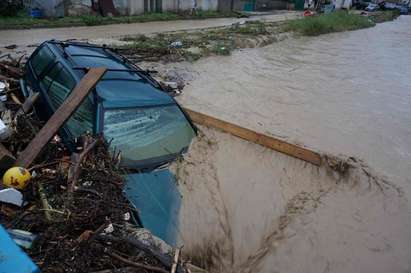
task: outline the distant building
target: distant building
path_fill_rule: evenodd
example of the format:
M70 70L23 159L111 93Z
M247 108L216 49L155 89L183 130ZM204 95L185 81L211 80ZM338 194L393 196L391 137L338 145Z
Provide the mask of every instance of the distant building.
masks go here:
M103 13L110 15L135 15L142 14L146 12L159 12L170 11L175 12L179 11L190 10L194 8L205 11L210 10L229 11L231 10L246 11L280 9L286 9L287 4L287 0L99 0L24 0L27 7L41 9L44 15L48 17L60 17L70 15L79 15L100 13L105 9Z
M232 10L241 11L257 11L287 9L287 0L218 0L218 11L228 11Z

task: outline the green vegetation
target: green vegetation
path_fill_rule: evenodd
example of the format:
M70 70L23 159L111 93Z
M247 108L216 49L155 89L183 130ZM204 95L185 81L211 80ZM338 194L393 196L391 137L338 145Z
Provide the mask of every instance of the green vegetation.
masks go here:
M299 33L303 35L312 36L328 33L345 31L371 27L375 25L375 22L368 17L355 14L351 14L345 11L338 11L329 14L309 17L305 17L302 19L292 20L287 22L285 29L288 31L293 31Z
M229 12L202 11L198 11L194 16L187 13L174 13L170 12L158 13L148 13L140 15L130 16L106 17L87 15L58 18L40 19L31 18L24 13L19 13L19 16L9 17L0 16L0 29L16 29L39 28L50 28L74 26L87 26L102 25L115 24L130 23L156 21L166 21L188 19L203 19L210 18L233 17L239 16L237 13Z
M251 47L252 42L256 46L260 45L257 41L258 38L264 36L268 37L277 34L279 28L277 23L263 23L259 21L251 21L243 24L235 24L229 27L220 28L186 32L171 33L148 36L140 35L136 37L127 37L122 40L132 42L132 43L121 48L127 55L136 55L145 60L152 61L157 61L160 59L167 61L174 61L183 60L194 61L204 56L215 55L230 55L234 49L244 47ZM173 46L173 42L179 42L182 46ZM245 44L246 39L249 43Z
M391 21L398 17L400 14L399 10L391 10L387 11L380 11L369 13L368 16L350 13L345 11L339 11L328 14L309 17L305 17L302 19L288 21L285 26L285 30L299 33L303 35L312 36L328 33L345 31L371 27L375 26L376 23Z

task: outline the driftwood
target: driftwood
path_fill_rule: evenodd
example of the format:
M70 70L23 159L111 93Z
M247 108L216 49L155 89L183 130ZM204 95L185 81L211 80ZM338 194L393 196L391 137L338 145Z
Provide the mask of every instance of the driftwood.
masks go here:
M175 273L177 268L180 255L181 249L179 248L178 247L175 251L174 259L173 262L171 270L171 273Z
M160 252L145 244L136 238L135 237L125 238L119 238L108 235L99 235L98 238L105 241L118 242L125 242L130 244L138 249L143 251L150 256L154 257L157 260L163 265L167 268L170 269L172 268L173 261L171 257ZM177 266L176 271L178 273L185 273L185 271L181 266Z
M0 68L7 71L7 73L11 76L15 78L19 78L23 77L23 74L20 69L6 64L0 63Z
M39 97L40 94L38 93L33 93L26 99L21 108L18 112L17 115L21 114L25 114L29 112L33 107L33 106Z
M125 264L133 267L147 270L155 272L164 273L169 273L169 272L161 268L153 266L143 264L131 261L118 255L114 253L107 253L109 256L120 261Z
M193 122L221 130L235 136L260 145L265 147L288 155L305 161L313 164L317 166L321 166L321 157L318 153L297 145L289 143L285 141L240 126L229 122L225 121L185 108L185 112L189 115Z
M80 178L81 164L87 155L96 145L98 141L98 140L93 139L90 143L90 139L89 137L85 137L84 139L83 150L80 154L73 154L72 161L73 165L70 167L68 177L68 184L69 186L68 191L72 193L75 189L79 176Z

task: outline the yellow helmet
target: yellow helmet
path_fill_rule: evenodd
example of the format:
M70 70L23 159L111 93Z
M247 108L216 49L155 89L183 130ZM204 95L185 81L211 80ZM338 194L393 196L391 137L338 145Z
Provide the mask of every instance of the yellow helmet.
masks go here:
M20 167L12 167L4 173L3 180L3 184L7 187L12 187L18 189L24 189L27 185L30 179L31 179L31 175L29 171L27 169Z

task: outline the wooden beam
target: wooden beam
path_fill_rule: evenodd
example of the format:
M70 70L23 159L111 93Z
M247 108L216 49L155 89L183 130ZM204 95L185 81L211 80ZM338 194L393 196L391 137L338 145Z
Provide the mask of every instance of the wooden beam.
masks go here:
M35 137L29 144L23 152L19 155L15 165L16 166L28 168L43 148L52 138L81 104L102 77L106 71L106 68L92 68L83 78L77 86L73 90L69 96L50 118Z
M215 118L189 109L185 108L184 109L186 112L195 123L215 128L251 142L258 144L271 149L288 155L311 163L320 167L321 163L321 157L318 153L296 145L288 143L282 140L274 138L274 137L262 134L240 126Z

